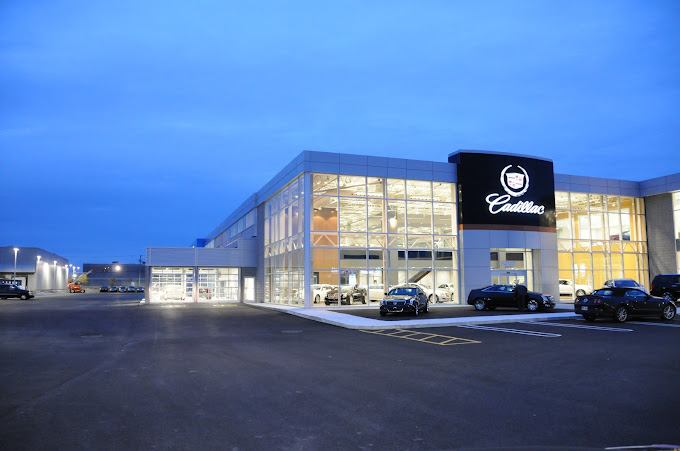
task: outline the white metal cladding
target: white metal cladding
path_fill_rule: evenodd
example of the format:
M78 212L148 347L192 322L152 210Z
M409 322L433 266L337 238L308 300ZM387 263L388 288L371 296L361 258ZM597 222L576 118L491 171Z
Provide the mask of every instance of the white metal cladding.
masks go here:
M195 266L208 267L255 267L257 263L256 249L232 248L215 248L213 249L205 248L196 249L197 261Z
M257 263L256 249L251 246L245 245L245 248L168 248L164 247L154 248L147 248L147 266L164 266L187 267L201 266L214 267L255 267Z

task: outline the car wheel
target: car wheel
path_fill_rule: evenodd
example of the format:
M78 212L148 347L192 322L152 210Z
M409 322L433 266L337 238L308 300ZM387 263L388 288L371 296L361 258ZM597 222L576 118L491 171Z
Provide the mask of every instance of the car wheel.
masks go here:
M424 308L423 307L423 312L426 313L429 311L429 302L426 302Z
M665 320L671 320L675 317L676 313L676 308L674 307L670 304L666 304L663 308L661 318Z
M620 306L615 310L614 315L614 321L619 322L625 322L628 318L628 311L626 307L624 306Z
M380 315L384 317L385 316L387 315L387 312L381 311L380 310Z
M320 295L316 294L318 295L315 296L314 303L318 303L320 300Z
M325 302L325 305L330 305L330 303L327 299Z
M474 306L477 311L482 311L486 309L487 305L486 306L486 301L482 298L478 298L474 300Z
M576 294L577 297L582 296L584 296L586 294L584 290L580 289L578 290L577 290L575 294Z
M533 299L529 299L527 302L527 306L526 307L529 312L536 312L539 308L539 304L537 300Z
M583 314L584 319L589 322L594 322L596 319L597 315L593 314Z
M433 295L435 294L428 296L428 301L431 303L438 303L440 302L439 297L438 295Z
M414 316L418 316L419 315L419 311L418 304L416 304L414 308Z
M362 304L366 304L366 300L365 296L362 296L361 300Z
M24 294L21 294L20 299L22 300L26 300L28 299L28 295Z

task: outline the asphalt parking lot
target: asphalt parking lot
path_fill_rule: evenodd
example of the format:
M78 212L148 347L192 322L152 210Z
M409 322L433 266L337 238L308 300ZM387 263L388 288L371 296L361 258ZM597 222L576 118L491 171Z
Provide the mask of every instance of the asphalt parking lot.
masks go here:
M602 449L606 446L680 444L678 379L680 375L680 321L638 320L622 324L601 321L591 324L574 318L411 330L351 330L320 323L279 312L242 305L137 305L140 295L87 293L64 296L43 296L30 301L0 300L0 421L0 446L4 449L324 449L478 449L482 448L547 449Z

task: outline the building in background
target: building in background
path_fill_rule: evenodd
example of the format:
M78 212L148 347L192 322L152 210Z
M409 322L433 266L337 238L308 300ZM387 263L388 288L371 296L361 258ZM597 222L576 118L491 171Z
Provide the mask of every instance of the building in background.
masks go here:
M17 285L37 292L42 291L66 291L70 267L67 259L42 249L34 247L18 247L9 246L0 248L0 283L13 283Z
M132 286L137 287L146 285L146 278L145 276L146 270L144 262L138 263L122 263L115 261L108 263L84 263L82 273L87 274L87 286L93 287L110 286L124 286L128 287Z
M648 286L653 275L680 271L680 173L639 182L554 173L551 159L485 151L459 151L449 155L447 162L440 162L305 151L248 199L207 236L195 242L192 248L147 248L149 284L147 299L151 302L175 301L260 302L295 305L308 308L326 306L326 293L339 289L342 294L361 290L360 301L375 305L391 287L407 283L420 283L435 303L463 304L469 290L491 284L523 283L533 290L572 300L577 291L598 288L609 278L632 278ZM330 306L341 306L331 298Z

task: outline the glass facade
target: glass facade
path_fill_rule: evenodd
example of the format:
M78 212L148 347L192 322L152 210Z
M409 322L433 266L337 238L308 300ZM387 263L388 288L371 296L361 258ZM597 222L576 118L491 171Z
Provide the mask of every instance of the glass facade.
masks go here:
M265 302L292 304L304 304L304 189L303 182L304 178L300 176L290 183L265 203L264 243L265 249Z
M151 301L179 301L194 302L194 268L188 267L173 267L169 268L153 267L151 271ZM239 269L226 267L214 268L206 268L200 267L198 271L198 281L197 302L239 301Z
M455 184L451 183L330 174L311 174L312 193L310 218L311 282L313 286L329 286L343 293L361 293L356 297L348 296L347 304L352 304L354 299L362 303L372 303L381 300L390 287L406 283L417 283L423 285L426 292L439 302L459 302ZM327 303L320 297L314 305L323 306Z
M193 302L194 269L189 267L180 268L176 267L169 268L153 267L151 270L151 283L150 290L151 301L182 301Z
M606 280L612 278L631 278L649 287L646 233L643 200L639 198L570 192L555 192L559 277L563 281L569 281L576 286L582 286L585 291L601 287Z
M677 270L680 274L680 245L677 243L680 243L680 191L673 193L674 227L674 234L676 250L676 262Z

